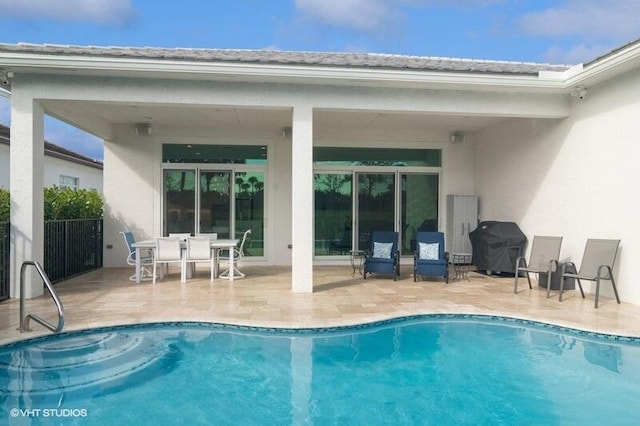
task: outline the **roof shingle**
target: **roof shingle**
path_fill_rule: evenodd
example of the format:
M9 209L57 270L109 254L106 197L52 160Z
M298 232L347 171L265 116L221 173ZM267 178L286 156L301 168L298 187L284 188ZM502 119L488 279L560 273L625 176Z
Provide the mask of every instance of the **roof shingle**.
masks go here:
M570 66L528 62L493 61L456 58L413 56L385 54L288 51L266 50L216 49L137 47L106 47L18 43L20 44L0 44L0 51L52 55L104 57L152 60L239 63L356 68L385 69L418 71L534 75L541 71L564 71Z

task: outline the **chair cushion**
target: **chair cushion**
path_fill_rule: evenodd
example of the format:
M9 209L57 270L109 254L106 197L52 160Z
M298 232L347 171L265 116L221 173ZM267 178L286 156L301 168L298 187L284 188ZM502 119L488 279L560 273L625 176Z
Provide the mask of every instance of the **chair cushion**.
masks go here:
M439 243L425 243L419 242L419 258L426 260L439 260Z
M377 258L383 258L387 259L391 258L391 252L393 247L393 243L389 243L373 242L373 253L372 257Z

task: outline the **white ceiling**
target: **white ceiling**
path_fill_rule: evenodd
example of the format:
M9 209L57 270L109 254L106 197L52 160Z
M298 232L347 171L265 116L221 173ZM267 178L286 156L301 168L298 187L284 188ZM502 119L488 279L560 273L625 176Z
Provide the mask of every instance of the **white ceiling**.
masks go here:
M153 125L207 128L254 128L277 129L291 127L291 110L284 108L251 108L217 107L151 104L121 104L102 102L57 101L44 104L47 114L76 125L88 131L92 129L91 123L97 119L114 124L126 124L149 123ZM504 117L440 115L410 112L396 113L373 111L318 110L314 114L314 126L318 129L328 128L335 129L370 130L410 130L421 131L430 130L475 132L504 120Z

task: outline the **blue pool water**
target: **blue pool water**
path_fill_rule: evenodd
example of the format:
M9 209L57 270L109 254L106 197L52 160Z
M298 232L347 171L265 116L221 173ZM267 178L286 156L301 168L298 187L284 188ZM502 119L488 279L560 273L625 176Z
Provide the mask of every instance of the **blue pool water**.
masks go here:
M237 425L340 424L349 425L480 424L591 425L640 423L640 340L580 332L536 323L494 317L439 315L406 318L364 326L318 330L271 330L198 323L172 323L118 327L61 334L0 347L0 424L86 424L97 425L220 424Z

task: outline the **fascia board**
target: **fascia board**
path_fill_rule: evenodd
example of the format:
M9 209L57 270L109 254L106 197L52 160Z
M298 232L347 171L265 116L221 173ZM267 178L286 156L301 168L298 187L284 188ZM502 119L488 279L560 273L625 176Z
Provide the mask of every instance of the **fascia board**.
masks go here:
M640 68L640 44L635 44L625 49L614 53L585 66L582 72L568 77L565 81L565 87L570 88L580 85L586 86L593 85L629 71L635 68Z
M73 56L57 57L49 55L40 55L13 53L0 53L0 66L14 71L41 72L48 71L107 76L153 74L160 77L209 79L214 76L240 81L244 79L255 81L304 82L312 84L329 84L372 85L390 87L449 87L486 90L498 88L515 90L552 91L563 88L562 83L553 78L525 75L506 74L502 75L477 73L413 71L386 69L364 69L312 66L280 65L241 63L208 63L193 61L163 61L140 59Z

